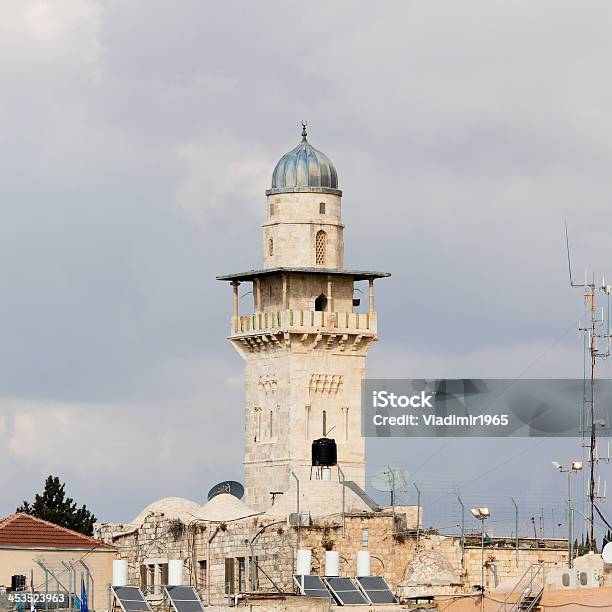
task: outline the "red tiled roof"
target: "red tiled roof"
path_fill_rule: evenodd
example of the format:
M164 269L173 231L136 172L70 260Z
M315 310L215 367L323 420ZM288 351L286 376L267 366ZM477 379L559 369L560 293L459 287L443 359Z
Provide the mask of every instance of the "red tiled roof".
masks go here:
M100 541L93 538L24 513L18 513L0 519L0 547L58 548L71 549L112 549L112 547Z

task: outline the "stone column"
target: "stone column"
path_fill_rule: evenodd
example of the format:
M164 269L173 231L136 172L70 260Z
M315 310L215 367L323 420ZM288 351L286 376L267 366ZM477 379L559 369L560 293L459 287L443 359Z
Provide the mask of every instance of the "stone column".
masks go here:
M260 278L255 278L254 281L254 299L255 305L254 303L255 309L254 307L255 312L261 312L261 287Z
M333 311L332 304L332 287L333 289L332 281L332 277L328 275L327 282L327 312L330 313Z
M369 312L374 312L375 308L374 303L374 279L370 278L368 282L369 282Z
M232 327L232 331L235 332L238 330L238 321L239 317L238 310L238 304L239 300L238 293L238 288L241 282L237 281L232 281L231 283L233 290L233 304Z

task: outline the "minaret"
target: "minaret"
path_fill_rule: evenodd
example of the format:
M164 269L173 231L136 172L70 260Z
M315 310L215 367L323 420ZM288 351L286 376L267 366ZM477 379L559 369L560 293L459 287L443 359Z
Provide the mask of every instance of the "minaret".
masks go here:
M361 382L365 375L366 356L371 343L378 339L373 287L374 279L390 275L383 272L345 270L341 199L336 170L329 158L308 143L305 123L299 145L283 156L274 169L271 188L267 191L266 219L263 225L263 269L220 276L219 280L230 281L233 288L233 312L229 340L245 360L245 503L258 510L269 510L275 494L287 491L293 483L291 471L302 481L311 479L311 446L313 440L323 437L335 438L338 449L338 464L347 479L365 487L365 441L361 434ZM239 313L238 285L252 282L253 309L245 314ZM357 312L354 285L356 281L369 281L368 306Z

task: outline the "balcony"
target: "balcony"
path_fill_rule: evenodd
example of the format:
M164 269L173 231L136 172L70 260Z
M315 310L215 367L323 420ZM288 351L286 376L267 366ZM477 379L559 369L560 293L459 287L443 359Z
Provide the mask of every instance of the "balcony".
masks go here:
M343 312L325 312L309 310L284 310L286 311L258 312L250 315L235 317L232 322L231 337L265 333L276 334L283 332L309 334L313 333L334 334L349 334L373 336L377 336L377 315L375 311L363 313Z

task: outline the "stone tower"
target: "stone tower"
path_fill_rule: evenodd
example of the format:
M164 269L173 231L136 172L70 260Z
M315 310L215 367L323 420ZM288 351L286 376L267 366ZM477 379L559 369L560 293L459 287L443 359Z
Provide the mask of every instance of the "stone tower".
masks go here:
M389 273L344 270L343 226L341 219L341 199L336 170L329 158L309 144L304 126L301 143L281 158L274 169L271 188L267 192L266 218L263 224L263 268L247 272L218 276L219 280L230 281L233 288L233 313L229 340L245 361L245 452L244 456L246 503L256 510L269 510L276 495L288 491L293 482L292 472L303 482L311 479L311 446L313 440L326 436L335 439L338 447L338 463L346 479L365 487L365 441L361 434L361 382L364 377L366 356L371 343L377 339L377 317L374 305L373 281ZM239 313L238 287L242 283L252 283L253 310L245 314ZM368 304L358 313L355 282L367 281Z

